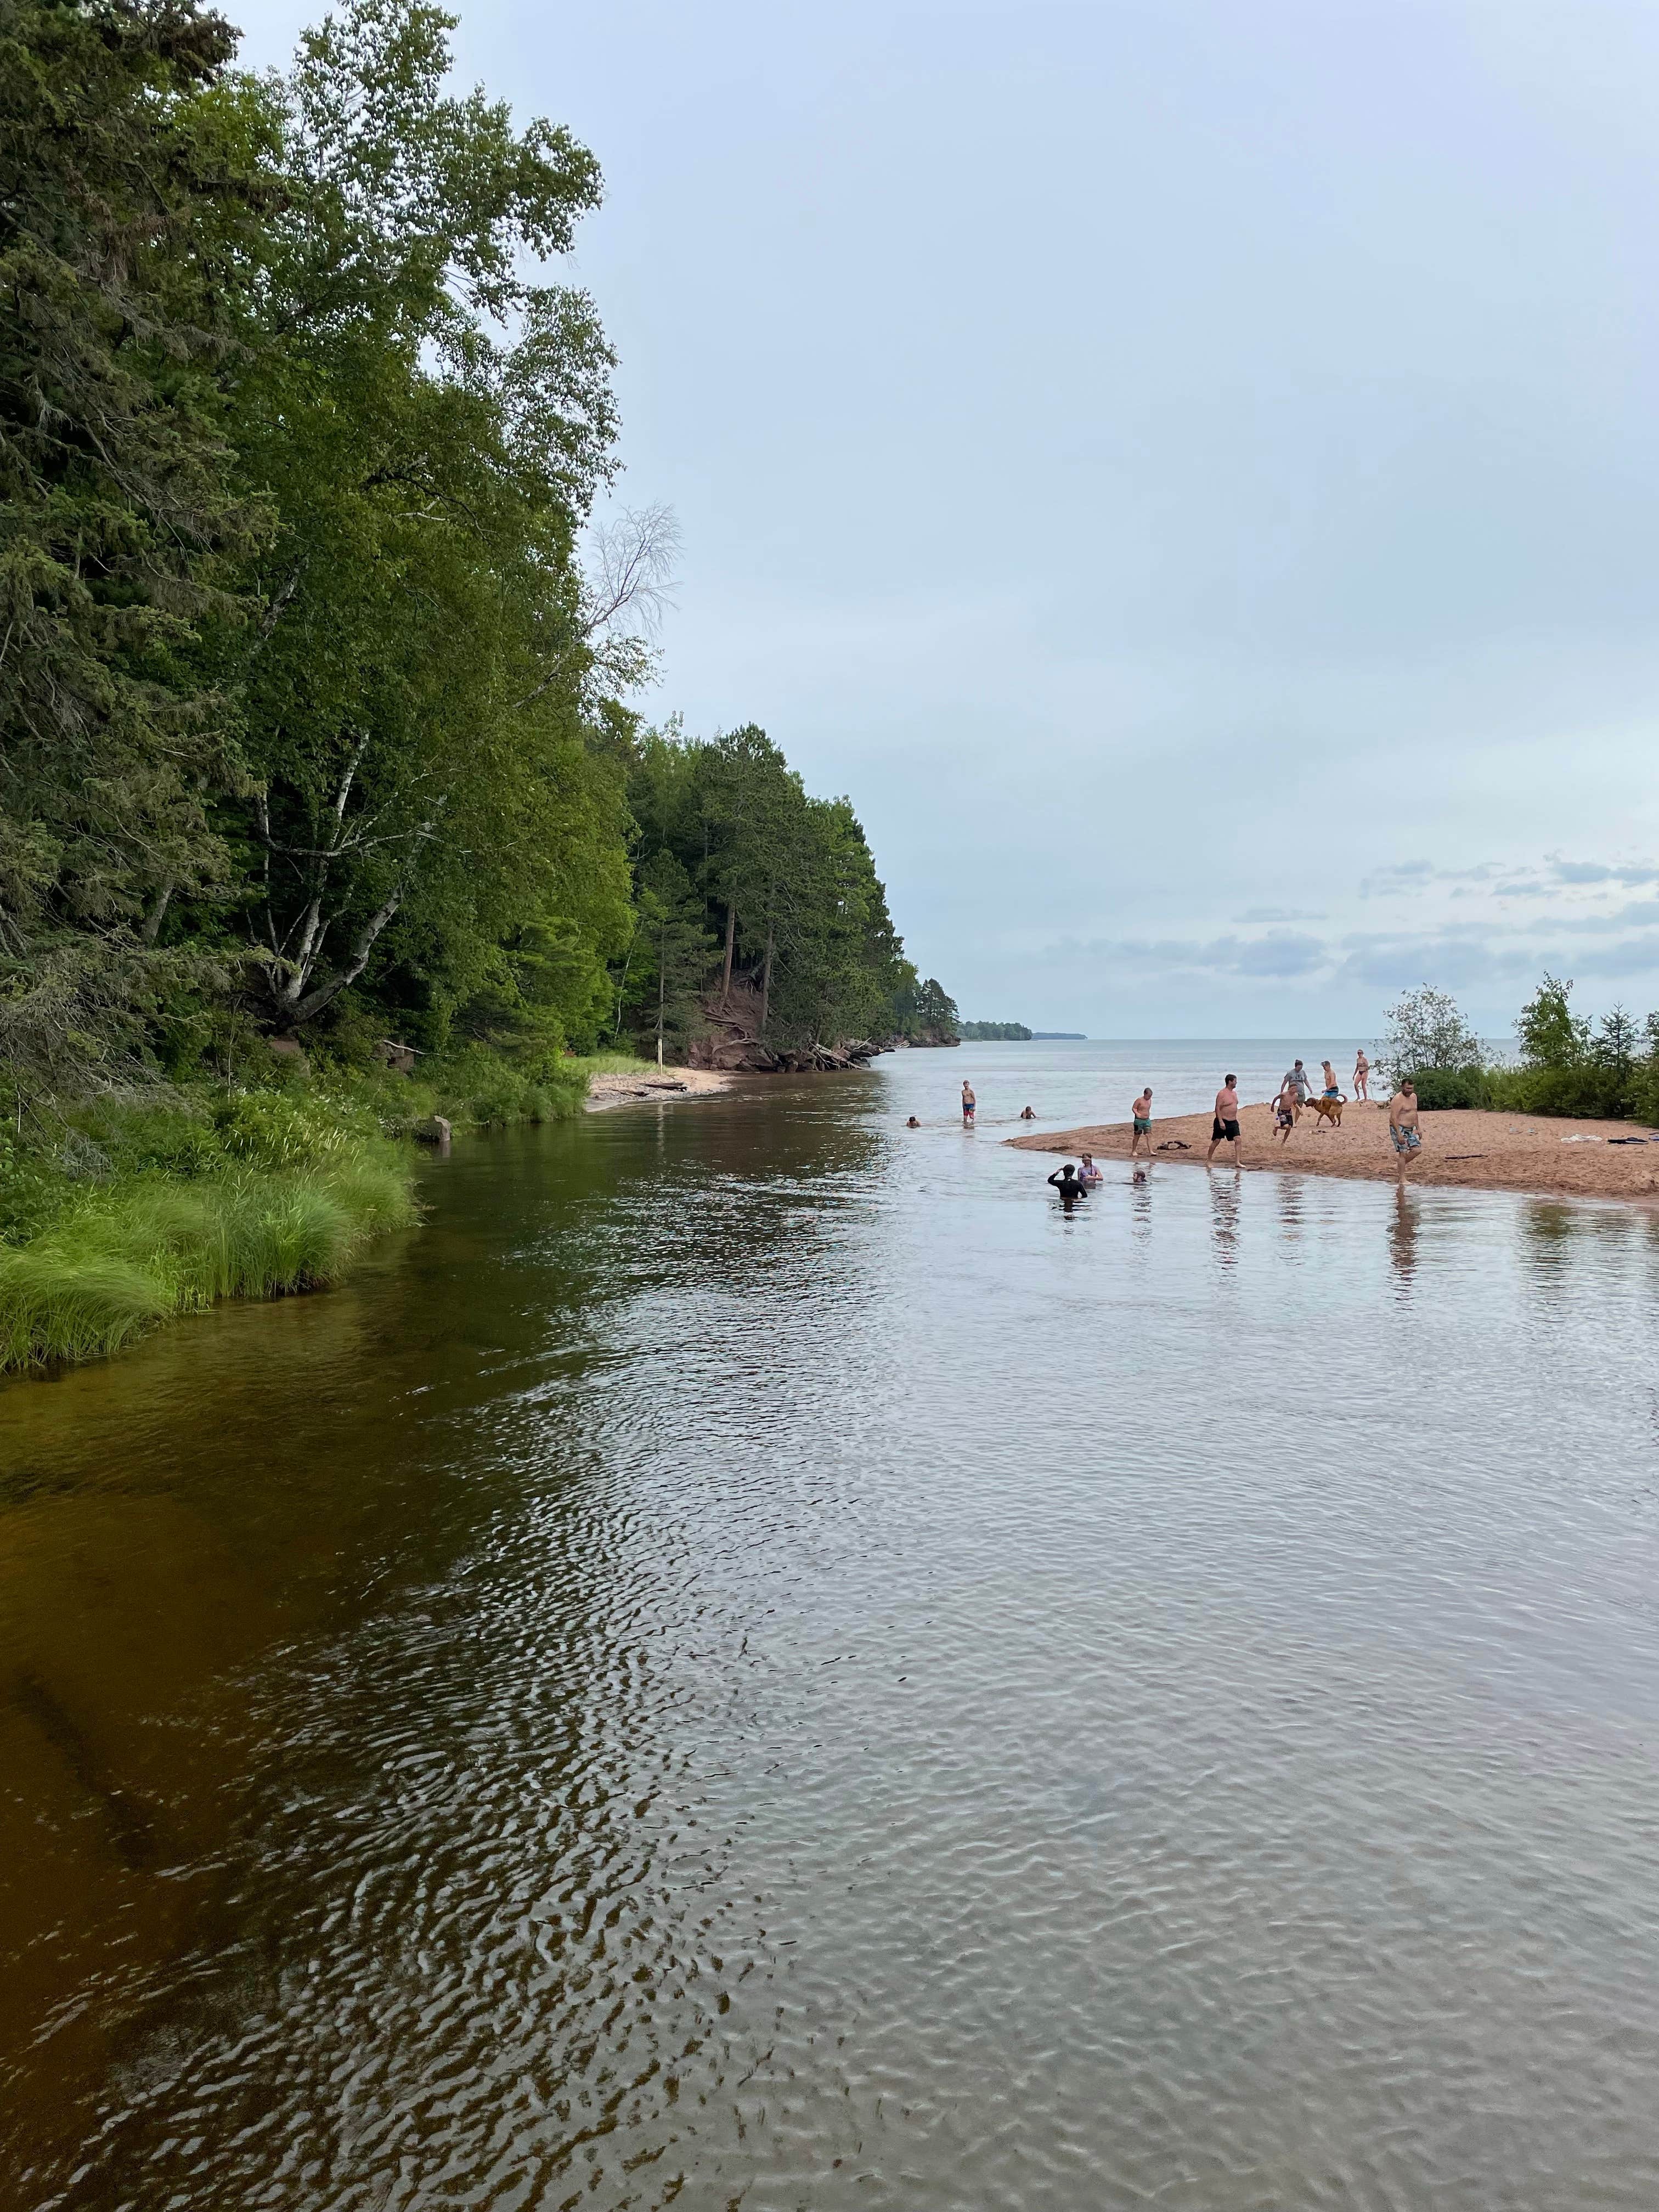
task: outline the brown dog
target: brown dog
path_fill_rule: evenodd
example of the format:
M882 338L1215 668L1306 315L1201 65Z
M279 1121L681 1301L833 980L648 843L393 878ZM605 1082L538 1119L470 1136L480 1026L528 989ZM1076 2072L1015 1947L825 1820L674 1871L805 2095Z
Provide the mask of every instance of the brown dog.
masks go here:
M1340 1129L1345 1100L1340 1097L1328 1099L1316 1096L1310 1096L1306 1103L1309 1108L1317 1117L1321 1126L1327 1124Z

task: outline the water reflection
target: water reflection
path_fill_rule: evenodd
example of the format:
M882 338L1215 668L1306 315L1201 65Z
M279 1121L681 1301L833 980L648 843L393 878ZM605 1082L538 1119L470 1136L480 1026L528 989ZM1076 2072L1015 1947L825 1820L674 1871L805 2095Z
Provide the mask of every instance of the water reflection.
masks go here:
M0 1516L0 1623L8 1656L0 1874L6 2168L20 2202L80 2212L366 2212L389 2204L946 2206L1073 2212L1086 2171L1128 2203L1559 2207L1658 2202L1659 1622L1652 1612L1652 1395L1627 1387L1650 1344L1650 1232L1581 1227L1571 1297L1538 1329L1534 1296L1571 1242L1510 1201L1169 1168L1099 1190L1059 1238L1030 1158L939 1127L893 1144L894 1091L873 1079L465 1147L432 1176L430 1226L349 1296L214 1320L52 1390L0 1396L35 1480ZM1249 1312L1248 1340L1211 1358L1206 1319ZM1470 2111L1504 2113L1471 2152ZM895 1082L940 1082L925 1054Z
M1212 1167L1206 1170L1212 1219L1212 1244L1216 1262L1223 1269L1230 1272L1237 1267L1239 1256L1239 1227L1242 1190L1242 1170Z
M1396 1187L1389 1222L1389 1254L1397 1291L1402 1297L1410 1295L1417 1262L1417 1245L1420 1218L1420 1201L1403 1188Z

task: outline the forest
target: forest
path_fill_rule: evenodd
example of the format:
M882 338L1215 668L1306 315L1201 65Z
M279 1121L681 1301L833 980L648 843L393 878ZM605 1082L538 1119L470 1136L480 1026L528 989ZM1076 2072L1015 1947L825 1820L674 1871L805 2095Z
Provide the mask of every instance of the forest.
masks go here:
M40 1284L80 1252L149 1274L187 1232L112 1225L136 1178L217 1194L303 1169L339 1217L311 1254L219 1269L219 1289L320 1279L357 1236L400 1212L376 1144L432 1109L473 1121L568 1110L596 1051L684 1054L722 990L749 993L768 1036L785 1045L942 1031L955 1009L908 962L850 802L813 798L757 727L700 740L646 726L633 703L654 671L653 617L672 579L673 518L621 505L614 360L594 301L559 269L602 192L597 160L562 127L449 84L452 17L422 0L349 0L305 34L286 74L239 69L235 29L191 0L0 0L0 1055L7 1132L0 1167L0 1359L40 1352ZM362 1170L356 1197L325 1170L343 1146ZM380 1064L393 1052L420 1077L398 1093Z

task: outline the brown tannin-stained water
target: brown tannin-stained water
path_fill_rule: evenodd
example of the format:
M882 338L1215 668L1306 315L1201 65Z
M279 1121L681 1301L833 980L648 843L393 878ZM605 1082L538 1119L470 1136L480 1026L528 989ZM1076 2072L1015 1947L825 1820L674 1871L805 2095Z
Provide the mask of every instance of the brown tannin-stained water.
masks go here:
M875 1072L465 1143L425 1174L429 1219L333 1296L216 1312L106 1366L0 1391L0 2203L87 2212L385 2212L412 2207L1001 2208L1524 2212L1659 2203L1659 1221L1641 1212L1160 1164L1138 1185L1122 1162L1068 1219L1042 1182L1054 1163L996 1141L1043 1063L998 1047L900 1055ZM952 1100L969 1073L988 1125L964 1136Z

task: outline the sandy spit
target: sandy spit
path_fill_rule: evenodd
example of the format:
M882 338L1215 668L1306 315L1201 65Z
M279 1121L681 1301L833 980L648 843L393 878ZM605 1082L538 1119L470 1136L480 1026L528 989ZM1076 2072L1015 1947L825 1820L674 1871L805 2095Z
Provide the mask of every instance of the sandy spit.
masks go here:
M649 1101L672 1103L679 1099L714 1094L728 1089L734 1079L727 1073L675 1066L642 1072L610 1072L596 1074L591 1080L585 1109L591 1113L628 1104Z
M1659 1142L1616 1143L1608 1140L1653 1134L1631 1122L1534 1117L1481 1111L1450 1110L1421 1114L1422 1150L1407 1176L1410 1185L1508 1189L1540 1194L1636 1199L1659 1197ZM1285 1169L1381 1181L1392 1180L1395 1171L1384 1105L1349 1103L1340 1130L1323 1127L1306 1111L1285 1145L1279 1142L1271 1107L1247 1106L1241 1113L1243 1164L1249 1168ZM1127 1157L1131 1127L1124 1121L1007 1139L1015 1148L1075 1158L1085 1148L1101 1158ZM1212 1134L1208 1113L1154 1120L1152 1139L1159 1162L1202 1162ZM1183 1141L1189 1150L1158 1152L1156 1146L1173 1139ZM1218 1152L1216 1161L1231 1160L1231 1150Z

